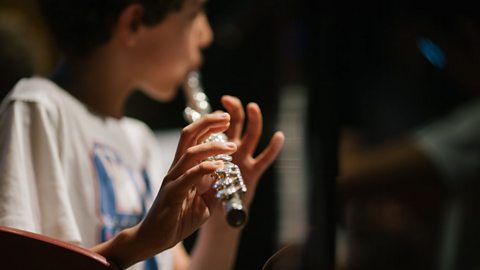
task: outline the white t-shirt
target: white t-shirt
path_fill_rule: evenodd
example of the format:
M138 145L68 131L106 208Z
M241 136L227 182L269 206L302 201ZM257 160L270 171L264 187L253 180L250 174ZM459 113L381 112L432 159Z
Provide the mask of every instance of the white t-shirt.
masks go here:
M160 187L165 171L153 133L141 122L127 118L117 119L95 115L71 95L47 79L39 78L22 79L4 100L0 109L0 225L18 228L46 235L83 246L89 247L109 239L120 230L137 224L143 217ZM156 256L156 260L151 259L134 266L130 269L172 269L171 251L166 251Z

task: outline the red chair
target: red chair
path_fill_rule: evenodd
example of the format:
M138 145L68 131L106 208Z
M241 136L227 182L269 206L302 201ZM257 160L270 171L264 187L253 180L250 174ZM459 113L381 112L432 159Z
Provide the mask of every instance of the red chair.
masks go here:
M87 249L49 237L13 228L0 226L0 269L36 269L63 270L67 269L72 270L121 270L104 257Z

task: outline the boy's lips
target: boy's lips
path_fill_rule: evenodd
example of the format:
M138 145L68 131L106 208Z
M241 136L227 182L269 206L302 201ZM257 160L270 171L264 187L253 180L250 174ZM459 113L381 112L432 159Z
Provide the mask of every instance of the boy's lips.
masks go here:
M202 66L200 62L199 64L193 65L189 70L189 72L196 71L198 71L201 67Z
M203 63L203 59L202 57L198 57L200 58L192 64L190 70L189 68L189 72L195 71L199 70Z

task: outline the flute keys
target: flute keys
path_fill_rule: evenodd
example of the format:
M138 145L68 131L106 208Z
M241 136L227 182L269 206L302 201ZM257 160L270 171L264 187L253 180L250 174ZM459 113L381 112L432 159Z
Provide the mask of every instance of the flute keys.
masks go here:
M216 197L220 199L227 200L231 198L235 194L241 192L242 194L246 192L247 189L244 183L238 166L230 162L226 162L224 168L218 169L216 171L212 176L216 179L215 183L213 184L213 188L217 190Z
M215 134L211 134L204 142L204 143L213 142L227 142L228 140L227 136L223 133L213 133Z
M232 157L228 155L222 154L218 154L220 155L211 156L207 158L207 160L212 161L221 160L225 162L230 162L232 161Z

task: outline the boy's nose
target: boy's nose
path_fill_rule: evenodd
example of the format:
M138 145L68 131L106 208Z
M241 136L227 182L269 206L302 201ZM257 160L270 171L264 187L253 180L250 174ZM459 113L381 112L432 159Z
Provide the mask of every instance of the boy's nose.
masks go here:
M197 22L198 44L200 48L205 48L209 46L212 43L213 39L213 32L209 23L206 15L202 13L198 16L197 21Z

